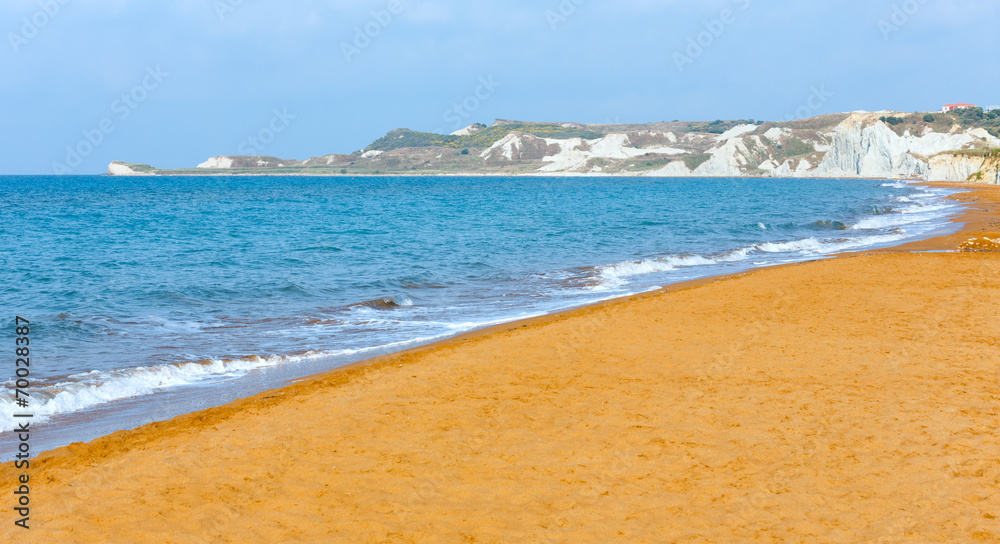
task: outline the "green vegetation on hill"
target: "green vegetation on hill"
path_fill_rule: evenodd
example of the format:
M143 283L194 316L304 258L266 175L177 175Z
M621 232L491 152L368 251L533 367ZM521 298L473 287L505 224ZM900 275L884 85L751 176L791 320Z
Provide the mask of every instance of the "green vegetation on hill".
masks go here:
M512 133L530 134L541 138L560 139L580 138L585 139L600 139L604 134L584 129L556 124L544 124L512 122L500 125L495 125L468 136L463 137L463 147L476 147L483 148L488 147Z
M112 161L116 164L120 164L128 167L135 172L146 173L152 173L157 171L157 169L150 165L146 164L129 163L121 161Z
M980 157L989 160L1000 160L1000 148L975 148L971 149L966 149L950 151L941 154L951 155L973 157Z
M774 148L772 152L774 160L780 164L790 158L798 157L811 154L816 152L814 145L797 138L791 137L785 138L783 144L778 144L765 137L761 137L763 141Z
M407 129L398 129L390 132L367 147L365 151L379 150L386 151L403 148L427 147L472 148L487 148L512 133L529 134L544 138L559 139L581 138L586 139L600 139L604 134L584 129L556 124L509 122L485 128L473 134L461 136L444 135L414 131Z
M698 124L692 123L689 127L690 132L699 132L717 134L721 134L737 126L747 124L751 124L755 125L760 122L750 119L745 120L730 120L728 121L718 120L705 124Z
M380 151L388 151L403 148L428 147L458 147L451 144L458 141L461 137L455 136L413 131L409 129L397 129L388 133L368 146L365 151L379 150Z
M926 127L936 132L949 133L956 124L964 129L983 128L996 137L1000 137L1000 110L985 112L981 107L976 107L948 112L929 114L931 113L919 113L907 114L901 117L893 116L884 116L879 119L888 124L897 134L902 135L908 130L912 134L920 134Z
M682 159L687 167L693 171L704 163L711 159L712 155L705 153L700 154L686 155Z

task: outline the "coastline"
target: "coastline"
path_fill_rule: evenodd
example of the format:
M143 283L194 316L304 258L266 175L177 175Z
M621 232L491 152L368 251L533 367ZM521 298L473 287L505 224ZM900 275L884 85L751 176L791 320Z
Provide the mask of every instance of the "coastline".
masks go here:
M687 443L670 439L662 432L697 433L695 428L672 428L669 418L646 415L644 403L657 397L636 394L621 387L621 380L639 381L648 392L665 393L682 391L676 403L665 407L705 423L717 415L707 402L725 385L737 388L748 385L743 381L728 383L729 378L747 379L752 373L739 369L734 358L719 360L708 342L695 354L687 344L689 337L702 344L703 328L726 317L723 306L751 304L745 300L768 299L745 308L746 315L757 315L756 323L738 344L740 353L776 353L770 333L789 339L805 331L816 335L816 324L803 324L797 314L781 306L821 309L825 306L805 301L815 282L834 283L825 289L833 293L838 287L829 277L832 272L855 271L869 266L906 274L910 265L926 267L940 277L949 266L960 265L973 270L994 270L999 258L990 253L954 254L912 254L923 251L955 251L973 236L1000 232L1000 194L997 187L947 183L934 186L980 189L954 196L971 207L958 221L966 224L960 233L883 249L841 255L834 259L784 265L673 285L661 290L611 300L563 312L488 328L409 350L360 362L217 408L189 414L164 422L113 434L86 444L76 444L49 452L39 458L33 476L43 481L36 498L53 516L38 529L67 542L120 535L119 531L129 530L131 541L163 541L164 534L144 534L141 529L128 529L125 516L98 513L143 498L143 508L134 508L128 515L147 520L150 525L167 527L169 521L179 521L161 512L182 512L191 507L209 513L201 518L187 520L179 525L190 535L198 534L198 526L208 533L241 534L250 542L269 534L272 541L281 534L275 518L253 516L254 509L241 509L242 498L267 486L299 492L310 477L303 469L328 465L314 458L333 441L340 447L352 445L327 432L321 441L314 420L333 426L340 425L340 430L366 446L355 452L364 463L335 473L321 470L329 490L309 504L351 506L339 513L351 515L357 527L308 522L287 512L291 526L314 538L328 530L338 530L358 541L385 530L383 537L405 531L411 541L433 541L445 534L452 540L476 527L474 523L447 520L448 504L452 499L475 497L473 503L502 520L507 532L485 528L478 534L487 542L511 537L510 530L521 527L525 539L537 541L587 540L583 512L597 513L593 508L611 508L609 515L628 527L630 518L651 522L648 514L619 492L621 488L655 494L657 488L648 488L638 483L653 476L654 471L637 467L659 454L658 470L683 468L692 452L673 445ZM771 479L761 479L760 495L752 493L737 503L736 518L700 517L665 498L654 501L663 512L671 512L689 521L670 530L691 530L702 522L707 533L721 538L720 527L736 531L736 523L761 523L760 514L770 507L789 508L771 488ZM148 487L159 481L163 489L195 483L173 456L198 452L198 472L205 476L221 472L220 480L196 483L199 490L214 489L219 495L203 494L199 501ZM501 488L479 489L471 478L486 460L495 484L505 482L523 493L511 499L528 507L520 517L499 503L490 507L483 497L509 498ZM688 338L659 323L658 315L672 312L675 299L682 299L693 320L704 327L687 326ZM608 449L590 452L585 459L577 459L574 446L586 451L593 439L614 443L612 428L618 431L650 427L641 422L656 419L658 436L643 432L624 432L624 443ZM255 433L286 420L294 420L312 429L316 434L301 436L289 430L280 431L284 444L269 444ZM530 479L537 488L517 487L518 478L503 480L504 463L519 468L519 474L555 473L573 476L541 487L545 479ZM690 371L675 362L668 373L656 364L665 347L703 363L700 370ZM390 407L390 412L407 414L406 406L422 406L425 421L410 420L421 430L412 429L405 419L382 419L379 407ZM770 447L727 427L713 437L755 447L771 455ZM586 418L575 419L552 407L566 408L565 401L578 410L574 414L594 416L610 427L590 437ZM248 443L265 459L290 459L291 466L275 473L277 465L261 466L241 453ZM525 447L531 440L552 435L561 436L559 446L543 447L543 455L532 457ZM811 462L827 461L818 445L809 446L810 452L803 451L801 444L784 444ZM681 482L662 482L674 497L704 498ZM628 332L617 326L618 318L631 323L637 330L658 327L658 335L622 336ZM754 420L764 416L752 416L736 395L720 406ZM819 522L807 520L807 525L788 528L801 537L817 536ZM525 494L529 488L556 499L543 509ZM469 352L491 362L498 374L482 373L475 362L469 361ZM491 403L497 404L486 416L466 420L467 410ZM339 486L368 489L367 499L352 501ZM395 459L380 448L382 434L390 434L397 449ZM730 447L719 447L719 451L702 452L742 463ZM393 507L407 506L409 513L383 509L377 501L398 496ZM588 403L603 396L606 402L620 402L621 413ZM602 373L601 364L622 367L617 372L597 377L587 376L587 372ZM877 295L877 286L871 276L855 283ZM516 362L526 359L536 359L533 369L541 373L526 373ZM792 488L803 474L786 474L781 485ZM609 505L601 497L613 496L636 511L624 512L621 504ZM914 355L913 345L902 349L889 343L883 350ZM591 467L583 475L564 472L569 465ZM439 510L426 510L401 499L407 496L412 503L436 503ZM802 350L800 345L787 341L780 346L784 357L786 350ZM986 312L979 300L969 297L962 303ZM590 365L574 360L576 352L587 352L585 359L600 364ZM916 514L911 514L902 525L924 523ZM0 472L5 481L11 481L12 470L6 465ZM260 475L261 481L245 482L254 476L238 477L241 472ZM735 319L729 326L743 331L747 324ZM469 395L458 409L456 391ZM341 412L322 405L326 400L344 408ZM378 481L366 479L371 470L382 474ZM439 472L421 474L422 467L434 466ZM453 464L436 463L430 451ZM251 534L237 526L248 524L258 530ZM782 370L801 378L792 364ZM511 434L518 430L532 429L531 436ZM661 390L655 382L662 378L670 387ZM472 519L486 514L461 510ZM819 296L830 304L838 302L834 296ZM228 486L240 490L228 495L221 488ZM313 411L306 415L299 413L305 403ZM790 332L786 320L802 327ZM657 339L671 333L674 343ZM892 368L910 367L897 359ZM353 426L344 427L337 419L350 420ZM819 466L806 465L811 472L822 472ZM787 396L784 390L771 390L779 397ZM369 396L380 397L382 404L372 403ZM639 538L643 533L636 528L630 534ZM792 354L789 360L797 360L806 354ZM891 383L890 377L881 373L878 378ZM364 413L349 413L349 405ZM382 463L402 466L389 470ZM807 492L798 499L816 498ZM822 374L816 367L809 367L807 371ZM935 369L945 372L939 359ZM455 475L464 475L465 480L454 481ZM412 451L405 451L405 443L412 444ZM407 433L412 431L411 442L405 440ZM563 532L552 527L571 527ZM649 472L637 480L630 477ZM552 376L540 371L551 368ZM454 475L445 469L457 467ZM610 539L614 533L599 533ZM503 435L502 448L496 438ZM93 496L94 504L83 504ZM754 389L759 394L770 389ZM454 453L456 447L466 454ZM789 402L804 400L790 397ZM536 464L523 461L530 457ZM236 465L227 468L227 460ZM408 377L415 371L417 379ZM344 460L334 452L333 458ZM835 346L827 350L835 354Z

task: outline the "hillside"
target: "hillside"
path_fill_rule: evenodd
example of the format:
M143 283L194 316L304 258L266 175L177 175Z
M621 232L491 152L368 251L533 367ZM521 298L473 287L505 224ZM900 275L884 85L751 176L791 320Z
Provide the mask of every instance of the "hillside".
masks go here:
M1000 113L977 109L951 113L858 112L826 115L790 122L768 122L749 120L592 125L575 123L539 123L499 120L488 127L477 124L447 136L398 128L353 154L334 154L300 160L271 157L215 156L194 169L159 170L150 166L116 162L109 167L110 174L209 175L217 174L296 175L614 175L645 176L896 177L937 180L997 182L997 159L987 150L1000 147Z

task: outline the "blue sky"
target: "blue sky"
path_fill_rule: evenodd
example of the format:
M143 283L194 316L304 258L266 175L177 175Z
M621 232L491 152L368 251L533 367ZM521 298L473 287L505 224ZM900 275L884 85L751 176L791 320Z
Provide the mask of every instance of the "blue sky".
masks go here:
M246 152L298 159L330 153L351 153L394 128L449 132L474 121L490 124L496 118L597 123L748 118L768 120L860 109L932 110L947 102L1000 103L1000 65L993 58L1000 47L1000 3L990 0L838 0L810 2L779 0L563 0L507 1L409 0L273 1L255 0L4 0L1 6L0 174L103 173L111 160L125 160L169 168L194 166L211 156Z

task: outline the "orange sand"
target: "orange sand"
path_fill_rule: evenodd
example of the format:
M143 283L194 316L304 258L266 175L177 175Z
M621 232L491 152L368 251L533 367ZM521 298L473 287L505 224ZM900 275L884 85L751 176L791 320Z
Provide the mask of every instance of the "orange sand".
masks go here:
M576 543L581 542L1000 542L1000 252L912 254L885 252L757 271L511 325L351 367L229 405L51 452L35 463L31 532L12 527L9 514L0 528L1 542L73 543L322 542ZM995 211L1000 190L991 187L963 198L978 200L966 232L916 246L951 247L1000 231ZM12 485L14 469L0 468L0 481Z

